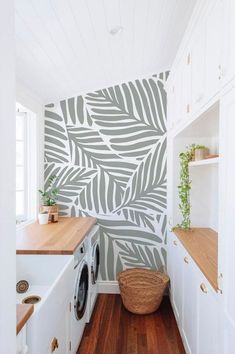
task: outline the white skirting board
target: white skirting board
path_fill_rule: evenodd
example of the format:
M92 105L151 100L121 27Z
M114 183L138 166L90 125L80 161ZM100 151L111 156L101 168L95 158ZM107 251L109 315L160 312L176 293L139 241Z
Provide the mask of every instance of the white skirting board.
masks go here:
M119 288L118 281L98 281L98 293L105 294L119 294L120 292Z

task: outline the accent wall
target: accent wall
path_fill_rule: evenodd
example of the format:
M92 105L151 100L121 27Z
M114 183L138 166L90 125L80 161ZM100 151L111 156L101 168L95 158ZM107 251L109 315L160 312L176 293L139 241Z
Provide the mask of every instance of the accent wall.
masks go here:
M164 269L166 258L165 244L166 240L166 92L163 88L169 72L164 72L146 79L137 80L75 97L65 99L57 103L47 104L45 112L45 189L50 175L58 175L56 185L59 189L59 200L60 214L64 216L95 216L100 226L101 260L101 279L106 280L115 280L117 272L130 267L146 267L156 269Z

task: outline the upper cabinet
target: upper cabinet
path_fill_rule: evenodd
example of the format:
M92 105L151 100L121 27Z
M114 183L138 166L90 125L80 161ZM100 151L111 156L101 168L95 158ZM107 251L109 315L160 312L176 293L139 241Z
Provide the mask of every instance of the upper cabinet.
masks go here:
M217 94L220 88L221 72L221 51L223 23L223 0L214 0L210 5L208 9L205 21L205 57L205 95L206 101L209 101L213 96Z
M195 31L192 41L191 52L191 62L192 94L192 110L197 111L200 107L202 103L205 99L205 72L206 74L205 65L205 55L202 54L205 53L205 23L202 19L198 27Z
M191 54L188 48L186 48L181 59L179 67L180 67L181 71L180 83L181 95L181 101L180 118L186 117L190 114L191 110Z
M224 0L224 15L225 13L224 19L223 44L223 48L222 55L223 53L222 68L222 77L223 85L225 85L232 80L235 76L235 64L234 66L235 60L235 20L234 22L235 14L235 0Z
M168 107L172 107L167 114L170 122L169 127L171 129L195 116L204 107L214 103L218 97L220 91L223 72L222 44L223 40L225 5L225 1L232 2L235 11L235 1L229 0L207 0L202 3L193 16L194 20L193 24L189 24L190 30L186 31L188 38L184 39L172 68L167 84L168 100ZM235 61L235 50L233 45L233 53Z

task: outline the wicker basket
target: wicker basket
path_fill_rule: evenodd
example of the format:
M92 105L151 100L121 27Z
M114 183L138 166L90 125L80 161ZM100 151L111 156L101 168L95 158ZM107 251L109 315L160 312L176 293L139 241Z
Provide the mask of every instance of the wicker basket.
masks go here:
M137 268L133 268L122 272L118 274L118 279L120 290L121 295L123 303L126 309L133 313L138 314L148 314L153 312L157 310L160 305L166 288L169 281L169 277L162 273L157 271Z

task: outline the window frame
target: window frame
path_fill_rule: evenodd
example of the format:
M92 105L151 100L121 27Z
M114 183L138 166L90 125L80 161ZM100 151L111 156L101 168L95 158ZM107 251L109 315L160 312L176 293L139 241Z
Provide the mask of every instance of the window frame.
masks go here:
M24 214L20 215L16 215L16 222L17 228L21 227L32 222L36 220L37 208L37 199L38 171L37 162L38 158L37 149L37 133L36 114L30 111L21 105L17 105L21 107L16 110L16 115L23 115L24 119L24 134L23 138L24 146L24 191ZM21 141L23 140L16 139L16 141Z
M21 112L17 111L15 116L21 116L24 118L23 121L23 138L21 139L17 139L16 137L16 143L18 142L22 142L24 147L23 152L23 164L16 164L16 171L18 166L23 168L23 175L24 179L23 184L23 189L17 189L16 187L16 193L19 192L23 192L24 198L24 212L25 213L16 215L16 222L19 223L23 222L27 219L28 209L28 192L27 188L28 176L28 163L27 158L28 158L27 154L28 148L28 143L27 138L28 134L27 123L28 118L26 112Z

